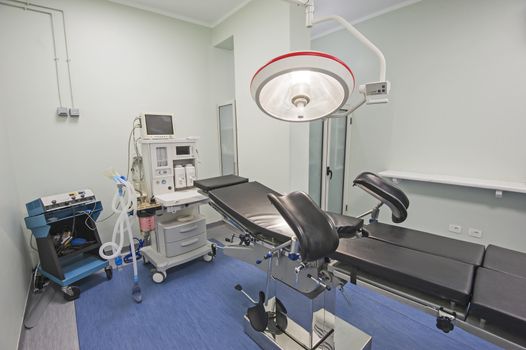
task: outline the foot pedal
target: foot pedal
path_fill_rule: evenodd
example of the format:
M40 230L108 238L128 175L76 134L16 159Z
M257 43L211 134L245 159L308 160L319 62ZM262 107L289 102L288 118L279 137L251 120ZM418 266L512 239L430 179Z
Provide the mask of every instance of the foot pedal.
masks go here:
M252 326L256 331L261 332L265 331L268 325L269 321L269 317L265 309L264 305L266 298L265 293L262 291L259 292L259 298L257 302L253 299L245 292L240 284L237 284L234 288L244 294L247 299L251 301L255 305L247 309L246 315Z
M259 293L259 299L258 303L254 306L247 309L247 317L250 321L251 325L256 331L261 332L265 331L268 325L269 321L269 316L265 309L264 305L265 301L265 293L261 291Z

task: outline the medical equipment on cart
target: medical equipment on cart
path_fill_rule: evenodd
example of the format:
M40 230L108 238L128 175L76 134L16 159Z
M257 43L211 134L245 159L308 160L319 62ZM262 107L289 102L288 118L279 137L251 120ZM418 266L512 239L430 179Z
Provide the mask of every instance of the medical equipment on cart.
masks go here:
M158 195L170 193L180 190L193 187L193 180L197 175L197 165L198 159L197 142L197 138L176 138L178 139L160 140L140 140L140 147L142 155L145 176L144 179L146 189L144 195L147 199L151 199Z
M133 279L132 296L137 303L142 302L142 296L139 284L139 278L137 268L137 259L133 234L130 221L129 216L134 216L137 210L137 196L132 184L125 180L127 179L113 171L111 175L117 185L117 189L112 201L112 209L114 213L118 214L117 220L113 229L112 240L101 245L99 249L99 255L106 260L115 260L119 266L122 262L121 254L124 242L124 238L127 233L130 243L130 252L132 256L133 274ZM106 254L104 249L111 249L111 254Z
M80 295L80 289L72 284L85 277L102 269L106 271L107 279L112 279L112 271L107 262L103 260L96 254L101 244L96 224L97 219L102 209L102 205L90 189L82 190L38 198L26 204L28 215L25 219L26 227L31 230L37 244L40 262L36 272L62 287L62 291L66 300L76 300ZM37 289L43 285L41 278L36 277L35 281L40 281Z
M201 257L208 262L212 261L215 251L215 246L207 239L205 218L199 213L199 206L207 203L208 198L199 193L193 186L198 172L198 154L196 138L180 138L164 140L140 140L140 146L143 162L145 178L145 192L139 207L138 217L141 223L141 227L150 228L155 224L155 228L150 235L150 245L142 249L144 263L150 263L156 268L151 277L155 283L162 283L166 278L168 269ZM155 219L150 213L157 213Z

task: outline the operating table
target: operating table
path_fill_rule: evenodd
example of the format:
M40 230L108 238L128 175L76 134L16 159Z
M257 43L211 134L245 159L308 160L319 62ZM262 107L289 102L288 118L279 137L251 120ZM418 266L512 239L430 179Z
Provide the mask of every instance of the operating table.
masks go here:
M298 192L282 195L257 182L250 182L245 178L232 175L196 181L195 185L210 197L210 205L223 215L224 219L239 230L239 243L225 246L224 250L226 254L255 265L267 272L267 286L256 301L247 295L239 284L236 288L252 300L254 306L247 310L245 331L263 348L282 349L299 349L370 348L372 339L334 315L334 292L348 282L365 286L436 315L436 326L446 333L452 331L455 325L484 338L506 349L526 349L526 254L491 245L487 247L480 245L378 222L378 211L384 204L391 210L393 223L401 223L406 219L409 200L403 192L388 181L374 174L365 172L359 175L353 183L380 201L378 205L364 215L371 215L370 224L364 225L364 220L323 211L304 193ZM307 322L298 321L290 311L278 292L285 287L294 290L311 303L308 309L313 313Z

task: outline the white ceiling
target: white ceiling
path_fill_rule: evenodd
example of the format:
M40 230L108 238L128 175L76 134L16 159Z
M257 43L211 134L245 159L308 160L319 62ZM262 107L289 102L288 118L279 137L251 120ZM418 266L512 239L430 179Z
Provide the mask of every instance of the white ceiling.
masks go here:
M108 0L113 2L134 7L145 10L161 14L175 18L209 27L213 27L235 12L246 4L252 0Z
M315 0L315 18L331 15L338 15L344 18L351 23L355 24L380 15L415 3L422 0ZM341 28L338 24L331 22L325 22L314 26L311 33L313 38L332 32Z
M179 19L209 27L213 27L222 21L252 0L110 0L110 1L165 15ZM414 3L421 0L315 0L316 9L315 16L319 17L327 15L336 14L345 18L352 23L356 23L379 15ZM340 28L336 25L331 23L323 23L314 27L312 33L313 37L317 37Z

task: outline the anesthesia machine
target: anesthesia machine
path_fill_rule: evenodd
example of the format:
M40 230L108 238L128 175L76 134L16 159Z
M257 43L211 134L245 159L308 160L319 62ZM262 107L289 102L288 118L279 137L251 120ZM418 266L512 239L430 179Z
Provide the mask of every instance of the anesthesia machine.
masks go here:
M141 173L133 179L141 194L138 206L138 215L142 232L150 231L150 245L145 247L141 251L144 263L151 263L155 268L152 278L155 283L162 283L167 276L166 271L170 268L201 257L209 263L215 254L215 246L208 241L206 231L206 218L200 214L199 206L208 202L208 198L197 191L194 187L194 181L198 175L198 159L197 138L175 138L174 116L169 114L144 113L136 121L134 128L141 128L141 139L134 139L136 153L132 163L141 165L134 173Z

